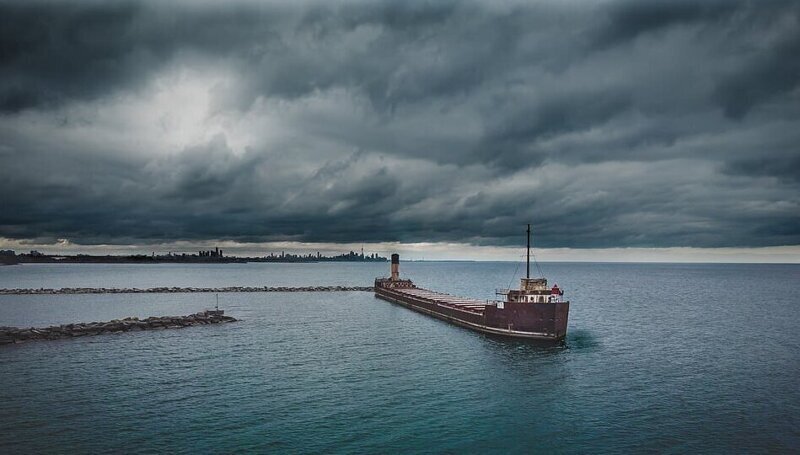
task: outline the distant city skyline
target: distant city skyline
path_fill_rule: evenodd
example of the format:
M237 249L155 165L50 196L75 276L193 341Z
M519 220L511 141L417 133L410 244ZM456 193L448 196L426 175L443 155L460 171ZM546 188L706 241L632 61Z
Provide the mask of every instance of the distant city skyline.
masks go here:
M3 38L0 78L0 249L83 252L122 251L193 251L218 245L230 254L280 251L279 244L294 252L346 252L362 245L385 256L396 250L410 259L513 260L527 222L534 225L535 245L543 260L605 260L798 262L800 232L800 4L795 1L637 1L572 2L472 1L214 2L134 0L125 2L10 0L0 2L0 28Z
M605 248L599 249L539 248L534 245L534 257L541 262L664 262L759 263L800 263L800 246L785 247L733 248ZM476 246L467 244L445 243L422 243L412 244L390 243L363 244L367 254L375 253L384 257L396 252L405 260L462 260L485 261L522 261L524 257L524 245L513 247ZM25 244L5 241L0 243L0 249L10 249L18 253L28 253L33 250L49 254L111 254L120 255L137 254L196 253L198 249L209 249L208 245L191 245L183 242L171 244L141 245L77 245L67 242L45 245ZM309 244L303 243L239 244L227 241L218 243L226 255L258 257L273 254L278 255L282 252L297 254L320 254L331 256L359 251L362 244Z

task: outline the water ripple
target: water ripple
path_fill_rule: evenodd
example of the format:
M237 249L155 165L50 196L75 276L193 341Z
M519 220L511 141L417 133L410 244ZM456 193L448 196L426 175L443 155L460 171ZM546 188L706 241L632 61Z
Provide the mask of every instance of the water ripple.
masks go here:
M800 340L797 336L798 267L766 266L551 264L546 268L560 284L569 282L572 301L569 333L564 345L549 347L485 336L392 305L364 293L240 295L224 296L223 307L242 321L235 324L5 346L0 351L0 453L86 452L91 453L328 452L562 452L792 452L800 446L800 393L795 383L800 374ZM0 287L36 287L41 280L59 281L45 286L119 285L144 287L162 285L301 285L337 281L350 286L384 272L370 267L337 270L334 277L307 277L329 269L308 265L285 270L250 266L183 270L157 268L85 269L98 274L89 280L82 275L61 276L51 268L21 268L8 275L0 269ZM1 296L0 324L34 326L125 317L189 313L213 304L192 295L140 295L66 296ZM509 264L446 264L412 263L403 267L426 286L479 298L491 283L508 282Z

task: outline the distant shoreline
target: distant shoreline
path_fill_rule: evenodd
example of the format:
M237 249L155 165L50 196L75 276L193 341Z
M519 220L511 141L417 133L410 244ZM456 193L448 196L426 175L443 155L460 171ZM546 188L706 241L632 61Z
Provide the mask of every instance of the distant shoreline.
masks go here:
M144 255L51 255L38 253L0 256L0 262L6 265L25 264L80 264L87 263L120 264L217 264L258 262L263 263L288 263L359 262L380 263L387 262L387 258L376 254L366 255L352 252L335 256L311 255L304 256L291 254L285 254L256 257L223 256L220 252L213 254L207 255L190 254Z
M115 264L214 264L241 263L325 263L336 262L340 263L367 262L374 263L387 262L386 258L380 259L348 260L340 259L274 259L252 258L231 258L207 259L203 258L193 259L134 259L121 257L66 258L62 257L47 259L37 259L33 260L20 258L16 264L5 264L5 265L28 264L73 264L92 263Z

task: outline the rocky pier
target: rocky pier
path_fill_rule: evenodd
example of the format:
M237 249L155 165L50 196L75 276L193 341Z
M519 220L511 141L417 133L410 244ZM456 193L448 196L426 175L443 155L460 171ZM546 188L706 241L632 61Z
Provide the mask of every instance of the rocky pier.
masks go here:
M186 316L175 316L149 317L145 319L130 317L123 319L117 319L107 322L76 323L42 328L30 328L0 327L0 345L40 340L52 340L117 333L149 330L172 329L237 321L234 317L225 316L223 310L209 310Z
M0 295L35 295L58 294L120 294L143 293L238 293L275 292L346 292L355 291L372 292L374 288L370 286L314 286L292 287L281 286L277 287L244 287L237 286L233 287L217 287L213 288L197 287L164 287L142 288L40 288L0 288Z

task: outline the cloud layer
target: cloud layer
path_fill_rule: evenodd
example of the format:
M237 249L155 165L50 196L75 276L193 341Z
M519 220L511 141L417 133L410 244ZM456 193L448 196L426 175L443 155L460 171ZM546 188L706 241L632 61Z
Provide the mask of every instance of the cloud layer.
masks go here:
M303 2L269 3L0 1L0 237L46 241L63 237L82 244L119 244L222 239L240 242L465 242L477 245L517 244L521 225L533 222L539 246L585 248L630 247L744 247L800 244L800 5L791 1L712 1L498 2Z

